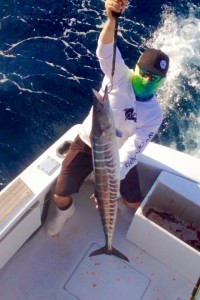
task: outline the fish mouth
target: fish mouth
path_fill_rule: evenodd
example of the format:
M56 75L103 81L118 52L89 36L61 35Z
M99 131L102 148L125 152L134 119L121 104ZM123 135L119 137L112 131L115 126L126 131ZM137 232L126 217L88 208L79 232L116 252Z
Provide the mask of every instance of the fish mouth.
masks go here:
M99 94L95 89L92 89L94 95L94 99L98 100L98 101L102 106L103 108L104 101L104 97Z

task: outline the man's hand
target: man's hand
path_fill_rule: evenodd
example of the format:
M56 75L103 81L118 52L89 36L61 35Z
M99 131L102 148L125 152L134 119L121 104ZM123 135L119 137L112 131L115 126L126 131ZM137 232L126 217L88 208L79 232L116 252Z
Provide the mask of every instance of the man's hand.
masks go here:
M115 17L113 16L112 12L121 13L124 11L127 5L127 0L105 0L105 6L106 12L108 19L103 28L100 34L100 39L103 44L109 44L113 42L114 38L115 21Z
M90 197L90 199L94 200L95 204L95 208L98 209L99 207L98 206L98 202L95 196L95 194L94 194Z
M127 5L127 0L106 0L105 2L105 6L106 12L108 19L109 19L113 20L114 18L112 14L112 12L121 13L123 13Z

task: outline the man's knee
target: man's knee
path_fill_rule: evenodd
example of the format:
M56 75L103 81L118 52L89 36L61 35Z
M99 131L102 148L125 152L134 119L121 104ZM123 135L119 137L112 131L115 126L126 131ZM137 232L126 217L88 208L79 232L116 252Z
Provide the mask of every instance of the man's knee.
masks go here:
M130 208L135 209L133 210L138 210L136 209L140 206L141 202L142 201L133 202L129 202L126 198L122 196L122 199L125 204Z
M53 198L52 196L54 202L57 207L63 207L69 204L70 200L71 200L70 196L65 196L65 197L57 195L58 194L53 194Z
M126 201L126 205L130 208L135 209L133 210L137 210L141 203L142 202L129 203L131 202Z

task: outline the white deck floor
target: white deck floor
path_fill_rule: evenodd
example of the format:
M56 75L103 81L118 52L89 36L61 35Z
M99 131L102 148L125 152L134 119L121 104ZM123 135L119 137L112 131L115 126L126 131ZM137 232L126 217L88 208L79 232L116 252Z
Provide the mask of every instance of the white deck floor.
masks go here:
M104 237L99 214L93 202L90 197L93 193L93 188L91 183L85 183L81 190L80 194L75 197L76 212L66 224L62 232L59 237L53 238L49 237L45 231L46 223L52 214L54 208L51 204L46 222L25 244L3 268L0 272L0 300L73 300L77 299L84 300L119 300L123 299L128 300L188 300L193 288L193 284L153 258L149 255L125 239L126 234L130 224L119 215L118 216L114 239L113 246L123 253L129 258L130 262L124 262L113 256L107 256L103 255L90 258L88 255L94 248L104 245Z

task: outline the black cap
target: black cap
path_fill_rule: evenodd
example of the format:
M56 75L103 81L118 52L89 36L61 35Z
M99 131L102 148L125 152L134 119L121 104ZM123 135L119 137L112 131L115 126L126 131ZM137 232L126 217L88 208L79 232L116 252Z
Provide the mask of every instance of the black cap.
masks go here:
M165 53L160 50L151 48L146 50L145 51L140 57L137 63L139 67L143 68L153 73L160 75L161 77L165 77L167 73L169 66L169 58Z

